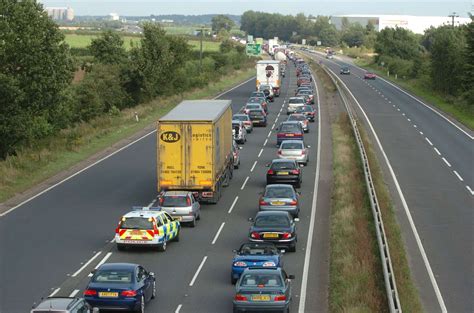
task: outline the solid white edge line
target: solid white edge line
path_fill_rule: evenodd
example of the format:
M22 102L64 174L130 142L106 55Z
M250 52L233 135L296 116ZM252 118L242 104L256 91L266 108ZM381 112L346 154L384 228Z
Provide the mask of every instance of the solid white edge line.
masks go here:
M253 171L257 163L257 160L256 160L253 165L250 171L250 172L254 172Z
M236 196L229 210L228 209L228 213L229 215L232 211L239 198L240 197Z
M191 281L189 284L189 285L191 288L194 284L197 278L205 263L207 259L207 256L204 256L203 259L200 264Z
M410 211L405 198L393 169L374 128L367 115L358 101L347 86L342 80L338 78L339 80L345 87L355 101L365 118L368 123L370 129L381 151L388 168L400 197L405 212L416 241L419 250L426 268L428 274L442 312L447 313L447 309L445 304L435 277L430 264L424 248L417 230ZM337 77L339 76L333 74Z
M52 297L56 295L60 290L62 288L57 288L47 297Z
M433 144L426 136L425 139L432 147L433 145Z
M441 156L441 154L439 150L435 147L434 146L434 150L435 150L437 154Z
M454 173L460 181L464 181L464 180L456 170L453 170Z
M263 152L264 149L262 148L259 153L258 156L259 158Z
M321 114L319 114L318 131L318 145L315 182L312 205L311 213L310 222L308 233L308 240L306 245L305 258L303 270L301 286L300 291L300 297L298 311L300 313L305 313L305 309L306 295L310 262L311 255L312 241L314 229L317 199L318 191L318 187L320 171L320 163L321 141ZM320 101L318 88L317 83L313 75L313 80L315 85L318 107L318 112L321 112L320 107Z
M156 128L150 132L142 136L121 148L107 155L84 168L76 172L55 184L51 186L29 198L23 201L17 205L4 212L0 213L0 217L4 216L25 204L47 192L85 171L118 153L126 149L139 141L140 141L152 134L156 132ZM216 99L237 88L247 83L256 77L254 76L243 82L238 85L231 88L213 98Z
M247 176L244 182L241 187L241 191L242 190L244 189L246 184L249 179L249 176Z
M443 156L442 159L446 164L448 167L451 167L451 165Z
M211 244L214 245L216 242L225 224L225 222L222 222L222 223L217 232L214 238L213 239Z
M182 308L182 304L179 304L175 311L175 313L179 313L181 308Z
M101 251L99 251L80 268L73 274L72 273L71 277L75 277L83 270L95 259L103 252Z
M79 289L75 289L74 292L73 290L69 296L70 297L74 297L78 294L80 290Z
M95 267L94 269L97 269L109 259L112 254L112 252L108 252L103 258ZM88 277L92 277L93 276L91 272L90 274L89 272Z

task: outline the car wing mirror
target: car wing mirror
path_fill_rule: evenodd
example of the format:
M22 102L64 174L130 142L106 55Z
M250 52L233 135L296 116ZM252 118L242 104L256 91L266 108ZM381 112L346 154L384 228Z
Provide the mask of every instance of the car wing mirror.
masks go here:
M271 167L269 166L272 164L268 163L264 165L267 167Z
M248 220L249 222L253 222L255 220L251 217L249 217Z
M155 273L153 272L149 272L149 275L153 277L155 277Z
M307 145L306 148L311 148L311 146L309 145Z
M236 249L231 250L234 252L232 253L238 253L238 250Z
M299 167L302 168L304 167L304 164L299 164Z
M241 150L244 148L241 146L239 146L238 149Z
M298 222L301 220L298 218L294 218L293 222L294 220L294 222Z
M284 250L283 248L281 251L280 249L280 254L285 254L286 252L285 248Z
M90 272L93 276L97 271L97 269L94 269Z
M298 191L297 194L300 195L302 194L301 191Z
M97 307L93 307L91 312L94 313L99 313L100 311L101 310Z

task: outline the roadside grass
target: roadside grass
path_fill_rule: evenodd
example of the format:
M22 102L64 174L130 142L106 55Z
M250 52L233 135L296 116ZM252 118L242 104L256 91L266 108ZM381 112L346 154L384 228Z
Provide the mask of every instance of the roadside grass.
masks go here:
M382 216L393 268L401 305L403 312L423 312L423 308L420 300L418 291L412 280L404 243L401 234L400 228L394 212L393 204L388 187L384 180L383 174L372 144L364 128L359 128L368 158L373 181L376 191Z
M65 42L72 48L85 48L90 44L93 39L98 37L100 35L78 34L65 34ZM126 50L130 50L132 46L138 46L140 43L140 36L123 36L124 46ZM214 52L219 51L220 46L220 42L216 41L203 41L203 51ZM193 50L200 50L200 40L188 40L188 43L192 46Z
M67 169L122 140L127 138L149 126L167 112L184 99L196 99L211 98L235 85L240 82L253 76L255 71L254 66L249 62L242 70L236 71L203 88L197 89L178 95L157 98L150 102L120 112L116 115L106 115L95 119L88 123L83 123L62 131L57 135L40 141L33 147L20 149L16 155L8 157L0 163L0 203L30 188L62 171ZM139 123L135 119L135 111L139 117Z
M372 312L377 313L387 311L387 302L379 253L375 236L374 224L359 153L347 113L342 113L332 125L333 149L333 189L330 222L330 267L329 312Z
M374 64L373 63L372 59L363 58L355 61L358 66L374 71L378 75L398 85L421 99L453 117L464 125L474 131L474 105L469 108L462 107L446 100L446 98L438 94L427 86L419 79L405 79L401 78L395 79L394 75L388 76L386 70Z

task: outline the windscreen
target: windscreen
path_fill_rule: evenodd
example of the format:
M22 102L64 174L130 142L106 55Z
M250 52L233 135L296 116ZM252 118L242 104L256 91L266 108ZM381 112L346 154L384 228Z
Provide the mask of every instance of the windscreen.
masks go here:
M121 224L120 228L123 229L132 229L149 230L153 229L153 223L148 218L140 217L129 217L122 221Z
M92 279L93 282L97 282L118 283L131 283L132 281L132 272L123 270L122 271L110 270L104 270L96 272Z

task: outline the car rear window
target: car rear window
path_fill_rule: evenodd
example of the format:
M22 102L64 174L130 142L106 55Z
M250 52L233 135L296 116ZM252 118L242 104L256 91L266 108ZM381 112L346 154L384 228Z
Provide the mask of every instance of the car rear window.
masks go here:
M287 217L283 215L265 215L263 216L257 217L256 221L255 222L255 226L260 227L288 227L290 226L289 221Z
M292 188L288 187L270 187L266 189L266 191L263 197L274 198L292 198L294 195Z
M300 132L300 129L298 125L296 124L282 124L279 131L285 133L296 133Z
M248 287L281 287L283 286L282 281L280 276L276 274L259 274L255 273L255 274L251 273L253 274L244 274L244 275L241 281L241 286Z
M275 170L289 170L294 169L296 168L296 164L293 162L276 162L272 164L271 168Z
M298 98L296 99L292 98L294 99L290 99L289 102L290 104L294 104L292 103L296 104L300 103L304 103L304 99Z
M164 196L161 205L163 207L185 207L191 205L187 202L189 202L188 198L185 196ZM239 129L238 125L237 124L237 129Z
M263 114L261 111L257 110L253 111L251 111L249 112L249 116L262 116Z
M97 272L96 272L92 278L92 281L100 283L100 282L117 283L131 283L132 281L132 275L133 273L129 271L106 270L102 270Z
M303 143L299 142L283 142L280 147L282 149L303 149Z
M260 104L247 104L246 107L248 109L259 109L261 108Z
M120 228L123 229L138 229L142 230L153 229L153 222L148 219L149 218L141 217L129 217L122 220Z
M248 120L248 116L244 115L234 115L233 118L235 120L243 121L247 121Z

